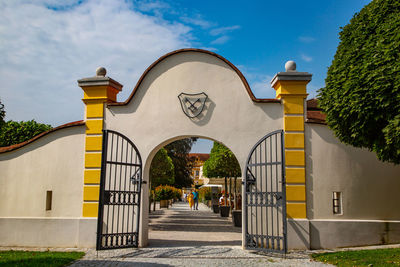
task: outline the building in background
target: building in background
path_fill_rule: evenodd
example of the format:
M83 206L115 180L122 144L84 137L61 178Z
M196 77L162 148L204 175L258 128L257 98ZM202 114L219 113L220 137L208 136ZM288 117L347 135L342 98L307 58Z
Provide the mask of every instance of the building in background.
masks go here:
M193 165L192 169L191 176L193 180L193 186L206 184L205 179L207 178L203 176L203 166L205 162L210 156L210 154L204 153L189 153L189 158L193 161Z

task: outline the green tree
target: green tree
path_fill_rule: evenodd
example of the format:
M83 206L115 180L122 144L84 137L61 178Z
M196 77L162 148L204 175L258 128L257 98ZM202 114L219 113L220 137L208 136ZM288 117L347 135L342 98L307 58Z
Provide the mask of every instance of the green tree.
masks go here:
M5 123L5 115L6 113L4 107L4 103L3 105L0 99L0 130Z
M209 159L204 163L203 168L203 175L209 178L224 177L240 177L241 173L240 166L234 154L226 147L224 145L217 142L214 142L212 150L211 150Z
M192 160L190 159L188 155L194 142L196 142L197 138L187 138L178 140L171 143L166 146L165 147L169 156L172 160L174 166L175 180L174 186L177 188L187 187L191 187L192 183L191 172L193 164Z
M400 164L400 158L400 30L400 0L374 0L352 18L349 24L342 28L340 35L340 43L332 63L328 70L326 81L326 87L319 90L319 105L324 111L328 125L342 142L357 147L363 147L375 152L379 160Z
M8 146L20 143L28 140L41 133L49 130L52 128L51 125L43 124L37 122L33 120L24 122L22 120L21 122L9 121L6 122L1 129L0 134L0 146Z
M222 177L225 179L225 207L227 204L227 178L235 177L235 185L236 183L236 177L240 177L241 173L240 166L236 158L232 152L224 145L214 141L213 147L211 150L209 159L204 163L203 168L203 175L209 178L213 178Z
M172 162L172 159L168 156L167 151L163 148L161 148L156 154L153 159L150 168L150 174L151 188L153 189L160 185L170 185L174 184L175 181L174 176L174 166Z

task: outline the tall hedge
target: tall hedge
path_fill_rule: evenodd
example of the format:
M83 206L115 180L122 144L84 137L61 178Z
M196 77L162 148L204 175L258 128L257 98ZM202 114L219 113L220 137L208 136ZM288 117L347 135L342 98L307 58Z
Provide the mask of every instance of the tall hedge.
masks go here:
M19 122L13 121L8 121L1 127L0 132L0 147L14 145L28 140L41 133L49 130L52 128L51 125L43 124L32 120L30 121L23 121Z
M351 19L350 23L344 27L340 33L340 42L332 63L328 70L325 87L319 90L319 104L327 116L327 123L341 141L356 147L363 147L375 152L379 160L400 164L400 0L376 0L367 5Z
M0 130L1 128L5 123L5 119L4 121L6 113L4 107L4 103L3 105L0 99Z

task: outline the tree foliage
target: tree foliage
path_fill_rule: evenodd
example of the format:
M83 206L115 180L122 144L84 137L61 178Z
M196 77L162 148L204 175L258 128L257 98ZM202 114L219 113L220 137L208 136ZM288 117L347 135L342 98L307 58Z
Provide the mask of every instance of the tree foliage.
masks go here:
M319 90L319 100L320 106L326 114L327 123L341 141L356 147L364 147L375 152L380 160L400 164L400 158L400 12L400 0L376 0L367 5L351 19L350 23L344 27L340 33L340 42L332 64L329 68L326 80L326 87Z
M214 141L213 147L211 151L209 159L204 163L203 168L203 172L204 176L211 178L222 177L240 177L241 173L240 166L236 158L232 152L226 147L224 145Z
M192 160L190 159L188 155L194 142L196 142L197 138L187 138L178 140L171 143L164 147L167 151L168 155L172 160L174 166L175 180L174 186L178 188L186 187L190 187L192 185L191 172L193 164Z
M41 133L49 130L52 128L51 125L43 124L37 122L33 120L24 122L24 121L19 122L11 121L7 121L2 127L0 133L0 146L8 146L20 143L28 140Z
M6 113L4 107L4 103L3 105L0 99L0 130L5 123L5 115Z
M151 163L150 170L150 176L151 186L153 189L161 185L171 185L175 183L174 174L174 166L172 162L172 159L168 156L167 151L162 147L156 154L153 159Z

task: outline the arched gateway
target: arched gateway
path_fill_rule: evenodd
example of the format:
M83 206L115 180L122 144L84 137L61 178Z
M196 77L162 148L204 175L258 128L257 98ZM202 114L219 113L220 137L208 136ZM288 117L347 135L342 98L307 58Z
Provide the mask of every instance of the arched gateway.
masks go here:
M295 72L295 66L291 71L278 74L274 79L274 85L277 91L277 99L259 99L254 96L245 78L235 66L221 56L208 51L196 49L183 49L168 54L160 58L145 71L126 102L115 102L116 95L122 86L110 78L104 76L104 70L98 70L98 76L78 80L85 93L87 123L85 179L98 175L100 163L99 143L103 140L103 156L100 189L100 205L98 210L98 196L93 191L99 188L90 181L84 187L83 215L89 217L99 216L97 248L102 249L136 246L146 246L148 235L147 223L148 217L148 187L139 185L148 181L150 164L156 152L165 145L175 140L193 136L217 140L229 147L236 156L243 171L244 188L243 237L243 246L250 249L259 249L285 252L287 248L285 170L285 155L291 172L304 173L303 103L306 96L306 85L311 79L311 74ZM293 205L289 203L288 212L292 213L291 217L305 217L305 196L305 190L304 181L288 188L295 197ZM284 135L290 135L284 152ZM102 140L101 129L113 130L105 131Z

